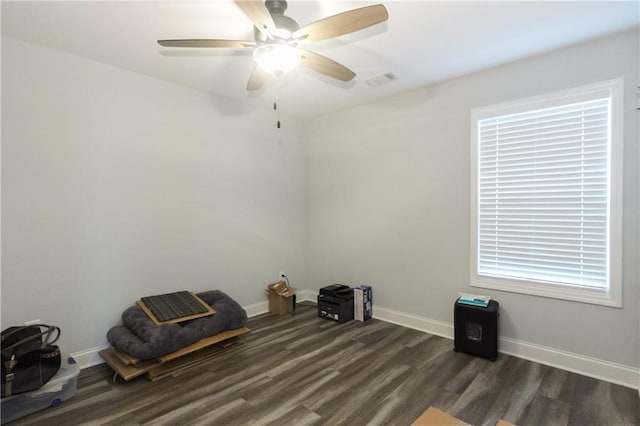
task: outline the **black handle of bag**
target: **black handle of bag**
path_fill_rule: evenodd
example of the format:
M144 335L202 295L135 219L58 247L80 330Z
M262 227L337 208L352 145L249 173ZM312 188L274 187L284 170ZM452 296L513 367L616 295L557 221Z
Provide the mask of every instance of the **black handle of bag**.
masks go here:
M54 343L59 339L61 332L59 327L50 325L42 324L37 324L35 325L18 327L3 335L1 339L3 341L8 337L18 332L29 328L36 327L42 328L46 326L47 330L38 334L34 334L17 342L13 344L8 347L3 347L2 350L7 350L21 345L29 341L46 336L42 341L42 346L50 345ZM51 341L51 336L55 330L56 334L55 337Z

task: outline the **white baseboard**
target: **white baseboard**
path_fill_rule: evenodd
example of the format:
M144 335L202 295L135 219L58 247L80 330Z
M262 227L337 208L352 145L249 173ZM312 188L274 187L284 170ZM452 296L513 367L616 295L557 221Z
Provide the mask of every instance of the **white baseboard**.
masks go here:
M454 329L453 324L446 323L393 310L376 306L374 304L373 311L373 317L380 320L436 335L450 339L453 339L454 333Z
M297 302L301 302L308 301L312 302L317 303L317 292L310 290L299 290L297 293Z
M110 346L107 344L101 346L96 347L83 351L72 353L69 355L74 358L74 359L81 369L91 367L105 362L99 354L99 352L109 347Z
M561 350L505 337L500 337L498 342L499 352L569 371L617 384L634 389L638 389L640 378L640 369ZM433 320L380 307L374 306L374 318L447 338L453 339L454 329L453 324Z
M499 342L499 351L503 353L558 368L638 390L638 381L640 377L640 369L578 354L504 337L500 337Z
M74 359L81 369L87 368L104 363L105 362L99 354L100 351L109 347L108 343L104 345L81 351L69 354ZM252 317L269 312L267 301L248 305L243 307L247 313L247 317Z
M639 390L640 376L640 369L565 351L505 337L499 337L499 352L543 364ZM454 331L453 324L392 310L374 305L373 315L376 319L451 339L453 339ZM100 364L105 361L97 354L109 345L101 346L71 354L81 369ZM249 305L243 307L249 317L253 317L268 312L268 304L266 301ZM317 303L317 292L310 290L300 290L297 294L297 302L307 301Z
M265 313L267 313L269 310L267 301L263 302L262 302L249 305L243 307L243 308L246 312L248 317L252 317Z

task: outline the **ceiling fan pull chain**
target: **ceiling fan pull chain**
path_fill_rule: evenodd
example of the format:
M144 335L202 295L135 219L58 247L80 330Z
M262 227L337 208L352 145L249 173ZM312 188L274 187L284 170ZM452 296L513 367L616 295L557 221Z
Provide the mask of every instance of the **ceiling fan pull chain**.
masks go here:
M275 112L276 116L276 126L279 130L280 127L279 112L278 104L279 100L277 97L273 104L273 108Z
M280 103L279 97L280 87L280 75L276 75L276 98L273 105L274 109L276 112L276 126L279 130L281 128L280 115L280 107L279 103Z

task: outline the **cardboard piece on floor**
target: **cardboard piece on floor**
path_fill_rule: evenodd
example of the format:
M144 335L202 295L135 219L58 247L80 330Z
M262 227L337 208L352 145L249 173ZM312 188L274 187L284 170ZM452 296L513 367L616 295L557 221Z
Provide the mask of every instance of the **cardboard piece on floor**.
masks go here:
M412 426L471 426L471 425L438 409L434 407L429 407L421 416L412 423ZM496 426L516 426L510 423L503 420L499 420L496 424Z
M471 425L444 412L438 409L433 407L429 407L421 416L412 423L412 426L471 426Z

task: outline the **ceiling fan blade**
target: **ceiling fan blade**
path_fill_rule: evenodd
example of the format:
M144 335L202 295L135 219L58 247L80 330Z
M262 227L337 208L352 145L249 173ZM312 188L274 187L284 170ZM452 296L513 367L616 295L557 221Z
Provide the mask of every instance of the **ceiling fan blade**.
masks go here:
M232 40L206 39L183 39L181 40L158 40L159 44L166 47L179 47L202 48L237 48L252 47L256 45L256 43L252 41Z
M383 4L378 4L355 9L331 16L314 22L294 32L292 36L294 38L306 39L308 41L318 41L328 39L360 30L385 21L388 19L388 13Z
M343 65L324 56L314 53L308 51L300 50L301 54L301 58L300 65L314 70L320 73L345 82L352 80L356 75L354 72Z
M253 23L258 30L269 37L276 30L276 26L272 17L265 5L263 1L247 0L234 0L237 5Z
M253 71L248 81L247 86L247 91L253 91L261 89L269 75L267 72L263 71L260 67L256 66Z

